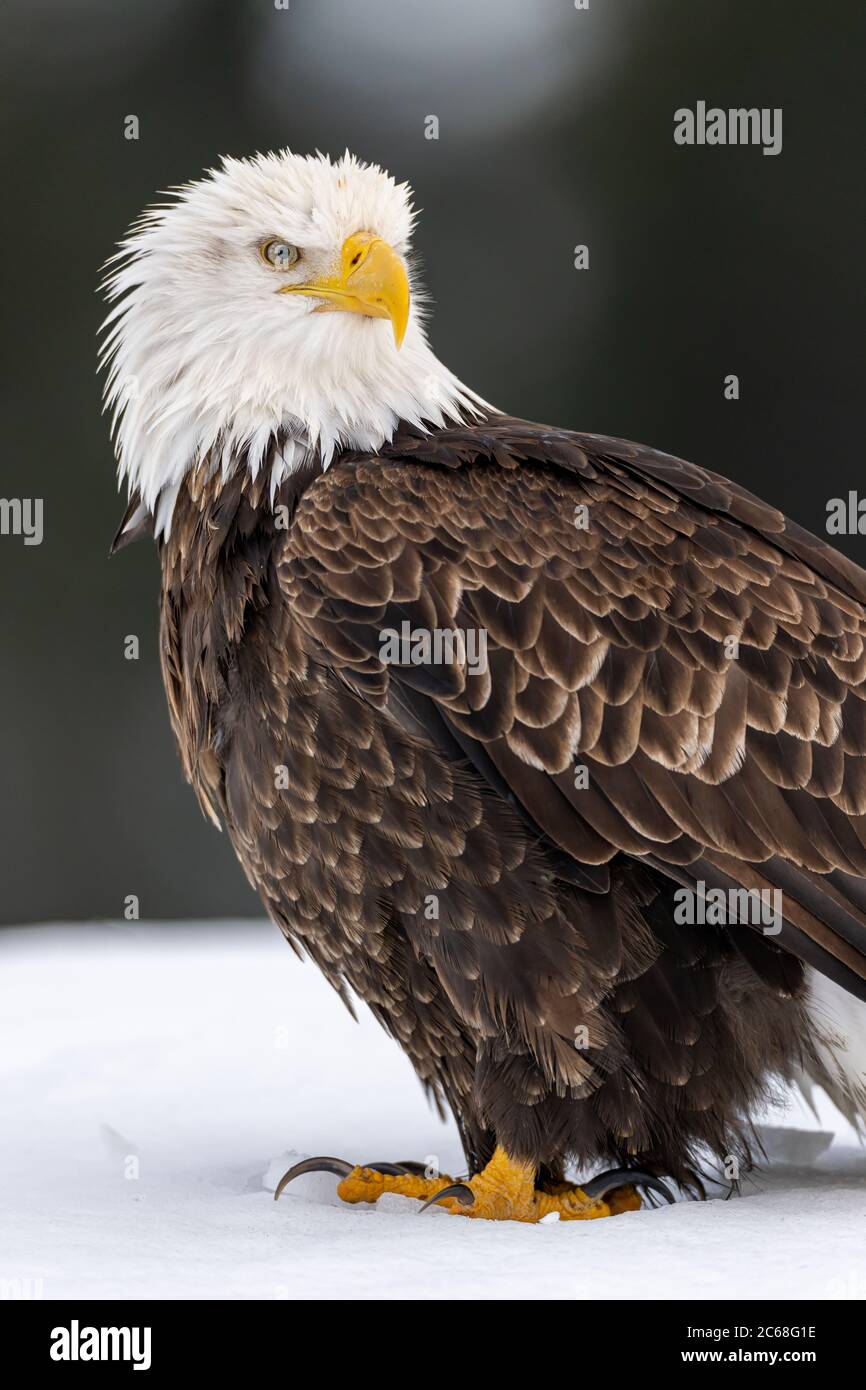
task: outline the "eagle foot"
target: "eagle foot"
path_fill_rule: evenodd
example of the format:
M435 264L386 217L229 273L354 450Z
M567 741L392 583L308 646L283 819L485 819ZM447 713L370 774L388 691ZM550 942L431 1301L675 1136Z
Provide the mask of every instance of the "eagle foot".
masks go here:
M275 1191L276 1200L292 1180L308 1172L329 1171L338 1177L337 1195L349 1204L374 1203L386 1192L423 1201L422 1212L432 1205L440 1205L453 1214L491 1220L513 1220L533 1224L555 1215L561 1220L587 1220L639 1210L643 1204L637 1187L646 1189L651 1198L658 1192L667 1203L674 1200L665 1185L652 1175L638 1170L618 1169L597 1176L581 1187L567 1182L552 1183L542 1190L535 1185L535 1165L511 1157L499 1146L485 1168L469 1180L456 1182L446 1174L429 1178L423 1165L406 1160L399 1163L377 1162L358 1167L331 1157L311 1158L293 1166L279 1182Z
M620 1182L618 1186L602 1193L590 1193L582 1188L564 1181L542 1190L535 1185L536 1171L534 1165L510 1157L502 1147L497 1147L491 1160L482 1171L466 1182L453 1184L430 1196L422 1209L435 1204L441 1205L453 1214L491 1220L513 1220L535 1224L555 1214L560 1220L589 1220L640 1209L642 1202L634 1186Z
M303 1174L313 1172L330 1172L339 1178L337 1192L341 1199L352 1204L362 1202L375 1203L385 1192L423 1200L452 1185L454 1180L446 1174L428 1178L425 1166L410 1159L394 1163L381 1161L362 1165L353 1165L344 1160L324 1156L305 1160L295 1165L285 1173L276 1187L274 1196L276 1201L290 1182Z

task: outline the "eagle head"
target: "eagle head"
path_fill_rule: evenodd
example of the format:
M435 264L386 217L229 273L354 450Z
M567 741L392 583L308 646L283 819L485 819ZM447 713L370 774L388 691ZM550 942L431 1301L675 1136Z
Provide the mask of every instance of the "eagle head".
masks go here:
M186 472L204 462L228 475L235 467L270 468L272 489L314 452L325 468L339 447L376 449L390 438L399 420L435 428L483 404L436 359L424 334L420 295L411 263L412 193L377 166L363 164L347 152L340 160L281 152L244 159L227 158L203 178L170 192L170 201L146 210L108 263L104 291L113 306L105 322L102 364L107 366L106 407L111 410L120 475L155 518L157 534L167 530L178 487Z

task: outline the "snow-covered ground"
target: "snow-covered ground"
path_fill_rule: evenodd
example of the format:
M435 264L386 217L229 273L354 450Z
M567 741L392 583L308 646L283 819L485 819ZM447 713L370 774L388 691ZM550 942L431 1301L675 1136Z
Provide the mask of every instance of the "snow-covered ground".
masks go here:
M776 1136L775 1146L800 1158L800 1167L777 1162L747 1183L743 1197L645 1211L606 1221L529 1226L469 1221L390 1196L374 1207L348 1207L335 1199L335 1179L320 1174L298 1180L275 1205L273 1182L300 1155L332 1154L358 1161L436 1156L443 1171L462 1170L457 1134L431 1113L405 1058L362 1009L357 1026L313 966L298 962L272 926L254 921L226 924L64 926L0 930L0 1293L63 1298L494 1298L866 1298L866 1153L827 1101L820 1105L820 1123L797 1100L769 1123L836 1131L832 1144L809 1163L794 1136Z

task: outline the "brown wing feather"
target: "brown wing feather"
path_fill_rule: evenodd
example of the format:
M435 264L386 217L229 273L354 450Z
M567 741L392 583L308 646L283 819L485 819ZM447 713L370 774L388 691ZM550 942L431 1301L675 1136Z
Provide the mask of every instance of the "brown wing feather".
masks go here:
M784 884L792 950L804 936L843 969L849 988L866 978L866 910L845 884L866 875L866 574L736 485L682 461L635 445L494 417L485 424L423 435L406 430L379 456L347 456L310 488L299 507L281 576L293 606L328 663L369 700L387 705L392 686L433 702L466 751L476 745L515 801L565 854L584 864L602 865L618 853L649 857L676 877L676 867L699 862L744 887L756 883L756 864L790 865ZM405 621L418 628L481 628L487 634L489 667L474 672L470 664L388 666L380 657L381 632Z

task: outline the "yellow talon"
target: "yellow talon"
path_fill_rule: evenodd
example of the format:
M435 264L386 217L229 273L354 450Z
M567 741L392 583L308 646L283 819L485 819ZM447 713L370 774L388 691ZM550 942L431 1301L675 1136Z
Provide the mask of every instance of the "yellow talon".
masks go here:
M373 1169L356 1167L338 1183L337 1194L343 1201L354 1204L362 1202L373 1203L385 1193L392 1193L410 1198L429 1199L444 1188L452 1184L453 1180L445 1174L431 1179L415 1174L385 1174Z
M641 1209L642 1202L634 1186L627 1181L631 1174L622 1169L602 1176L609 1181L603 1197L596 1197L569 1182L549 1183L544 1190L536 1186L536 1169L534 1164L512 1157L499 1145L485 1168L470 1179L456 1183L448 1175L428 1176L412 1171L381 1172L377 1167L351 1167L344 1160L328 1157L310 1158L293 1166L276 1185L275 1198L296 1178L305 1173L324 1171L340 1176L336 1194L348 1204L375 1203L385 1192L444 1206L449 1212L474 1218L535 1223L555 1214L560 1220L589 1220ZM634 1176L656 1187L668 1201L672 1200L665 1188L645 1172ZM406 1169L420 1166L407 1164Z
M567 1183L559 1183L549 1192L535 1187L535 1169L532 1164L511 1158L498 1146L484 1170L465 1183L474 1200L467 1206L456 1196L443 1197L440 1204L450 1212L474 1218L535 1223L556 1212L561 1220L589 1220L640 1209L642 1202L633 1187L623 1187L610 1194L606 1200L593 1199L580 1188ZM435 1203L436 1194L454 1185L453 1180L445 1175L429 1178L413 1174L385 1174L372 1169L356 1167L337 1184L338 1197L349 1203L375 1203L385 1192Z
M612 1215L620 1214L627 1211L636 1211L642 1208L642 1201L634 1186L625 1186L610 1193L606 1199Z
M473 1192L474 1200L471 1205L461 1205L456 1198L444 1198L441 1204L453 1213L475 1218L535 1223L556 1212L561 1220L582 1220L595 1219L640 1207L640 1200L636 1193L619 1201L603 1201L590 1197L579 1188L566 1184L559 1184L554 1192L542 1191L535 1186L535 1169L532 1164L511 1158L502 1147L497 1147L488 1165L465 1185ZM613 1197L620 1198L619 1190Z

